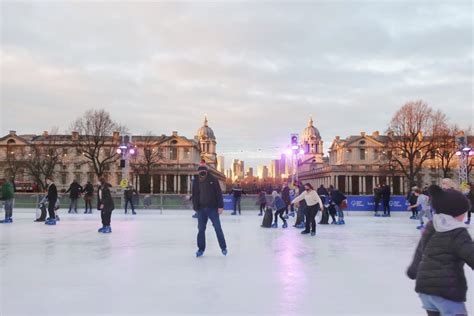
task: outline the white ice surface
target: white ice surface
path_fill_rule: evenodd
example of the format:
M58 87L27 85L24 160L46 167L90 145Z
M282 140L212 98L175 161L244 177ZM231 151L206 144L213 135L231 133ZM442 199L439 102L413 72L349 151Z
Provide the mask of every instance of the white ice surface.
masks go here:
M96 233L100 223L99 215L63 215L57 226L47 226L42 223L33 223L34 213L30 210L15 210L13 225L0 225L0 269L1 275L0 312L1 316L20 315L404 315L425 315L414 289L414 283L404 275L420 235L415 228L416 222L407 219L407 214L390 218L375 218L367 216L346 216L346 226L318 225L316 237L301 236L296 228L263 229L259 227L261 219L255 212L246 212L242 217L223 216L222 221L230 255L226 257L221 255L211 223L207 231L207 250L204 257L195 259L197 223L189 211L142 213L135 217L115 211L112 220L113 233L109 235ZM468 294L468 310L474 311L473 271L465 268L470 288Z

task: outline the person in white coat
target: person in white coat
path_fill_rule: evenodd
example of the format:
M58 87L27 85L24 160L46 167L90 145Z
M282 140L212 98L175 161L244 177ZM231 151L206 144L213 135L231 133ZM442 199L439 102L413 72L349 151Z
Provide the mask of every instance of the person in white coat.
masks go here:
M291 202L296 204L304 199L307 205L306 212L306 223L305 230L300 233L307 234L311 233L312 236L315 236L316 232L316 220L315 218L317 213L323 206L321 199L310 183L306 183L304 186L305 190Z

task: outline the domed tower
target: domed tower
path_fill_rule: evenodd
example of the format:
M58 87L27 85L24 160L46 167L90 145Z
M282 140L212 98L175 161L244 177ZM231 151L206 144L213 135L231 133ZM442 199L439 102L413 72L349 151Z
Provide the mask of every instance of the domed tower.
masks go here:
M216 139L213 131L208 125L208 119L205 115L204 124L197 132L197 136L196 137L199 143L201 152L201 159L205 161L207 165L211 166L215 168L217 167L216 143Z
M305 154L304 155L306 159L313 157L318 162L323 162L323 142L320 135L318 129L313 126L313 120L311 116L308 122L308 126L304 130L301 137L301 145L304 150Z

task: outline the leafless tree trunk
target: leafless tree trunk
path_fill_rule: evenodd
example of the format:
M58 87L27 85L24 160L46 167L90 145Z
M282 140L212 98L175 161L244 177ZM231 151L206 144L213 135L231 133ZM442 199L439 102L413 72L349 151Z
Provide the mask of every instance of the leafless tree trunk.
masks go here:
M434 138L435 154L440 164L440 167L443 173L443 178L447 178L452 170L452 164L457 152L456 135L460 132L459 128L455 125L451 126L443 125L445 126L440 126L438 130L438 135Z
M56 166L62 163L63 157L62 150L60 146L57 142L54 135L49 135L47 136L40 136L45 138L36 142L30 149L30 151L26 158L25 164L28 172L38 185L42 191L47 190L46 178L54 177Z
M143 188L144 192L150 192L150 180L152 169L160 163L164 158L158 148L161 139L155 136L151 132L147 132L144 137L140 138L138 141L134 141L134 144L137 145L138 153L132 157L131 162L131 167L133 171L136 175L144 175L146 178L147 187Z
M387 130L388 138L385 150L385 156L387 160L392 163L404 173L408 180L410 186L415 185L417 177L422 169L425 162L433 158L435 148L435 140L439 133L439 129L447 119L441 111L435 111L422 101L407 102L402 108L398 110L392 119Z
M81 117L76 120L71 126L71 130L78 133L77 139L73 139L76 150L81 153L89 162L93 168L95 173L99 178L103 176L106 171L110 169L111 164L115 163L121 157L116 151L120 143L118 134L114 136L114 132L125 132L125 128L112 120L108 112L102 109L100 110L89 110Z

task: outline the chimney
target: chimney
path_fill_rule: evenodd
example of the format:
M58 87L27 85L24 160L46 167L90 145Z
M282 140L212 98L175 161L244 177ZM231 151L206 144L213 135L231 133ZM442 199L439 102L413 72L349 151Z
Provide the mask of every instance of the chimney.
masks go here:
M43 134L44 137L48 137L49 136L48 131L44 131Z
M374 131L372 134L373 137L376 138L380 136L380 135L379 131Z
M177 131L173 131L172 134L172 136L177 137L178 136L178 132Z
M363 137L367 136L366 135L366 132L362 132L359 134Z
M119 137L120 135L119 131L114 131L113 134L113 141L119 141Z
M79 137L79 135L77 131L73 131L72 134L72 139L73 141L77 141Z
M16 136L16 131L14 130L10 130L9 132L9 136Z

